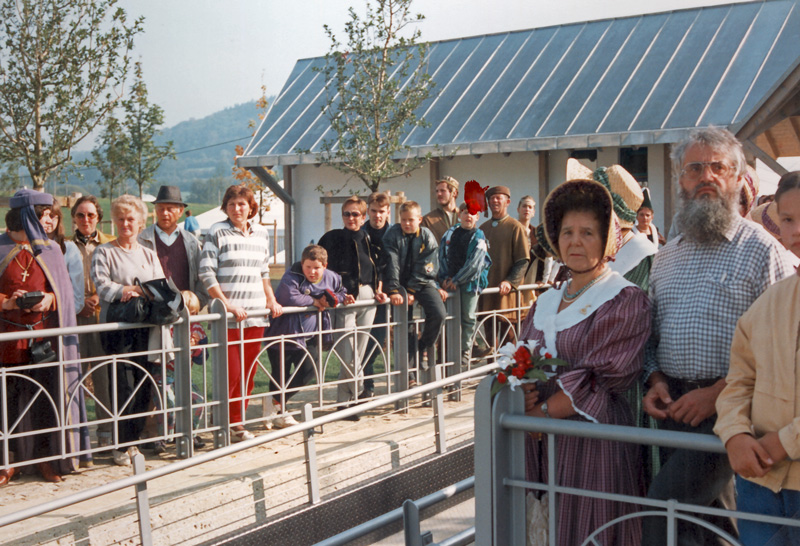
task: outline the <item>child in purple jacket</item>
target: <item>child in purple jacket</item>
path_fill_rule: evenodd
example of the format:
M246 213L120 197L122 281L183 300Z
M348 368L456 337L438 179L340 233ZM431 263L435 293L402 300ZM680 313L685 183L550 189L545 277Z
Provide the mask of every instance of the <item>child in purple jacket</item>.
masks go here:
M276 291L276 300L283 306L303 307L314 306L317 312L287 313L272 319L265 335L272 337L286 336L283 342L269 342L267 350L272 369L271 391L279 390L282 383L287 392L267 398L265 415L276 417L266 422L266 428L283 428L297 424L296 419L285 411L286 402L302 387L315 377L313 357L316 351L320 331L331 330L330 314L327 309L335 307L339 303L345 304L346 293L340 275L327 269L328 258L327 251L319 245L310 245L303 250L300 262L295 263L283 276ZM322 336L324 343L331 337L329 333Z

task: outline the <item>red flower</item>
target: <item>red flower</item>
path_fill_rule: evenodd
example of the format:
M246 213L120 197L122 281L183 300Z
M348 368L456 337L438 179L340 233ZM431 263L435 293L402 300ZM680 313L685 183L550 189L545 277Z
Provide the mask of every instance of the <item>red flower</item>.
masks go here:
M497 381L502 384L504 384L507 382L507 378L505 374L501 372L497 374Z
M531 359L531 355L529 351L524 346L520 346L516 351L513 356L516 363L521 366L526 366L530 365Z
M523 378L527 370L524 366L518 366L513 369L512 374L519 379Z
M544 356L546 360L547 359L552 359L553 357L551 353L547 352L546 352Z

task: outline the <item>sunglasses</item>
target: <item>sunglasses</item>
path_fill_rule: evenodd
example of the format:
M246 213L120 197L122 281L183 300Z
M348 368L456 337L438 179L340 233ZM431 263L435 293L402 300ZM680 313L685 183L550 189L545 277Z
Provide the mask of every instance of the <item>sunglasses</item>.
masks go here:
M93 219L97 218L98 215L95 213L87 213L79 212L75 214L76 217L82 219Z
M345 218L351 218L349 217L357 218L361 216L361 212L347 211L343 211L341 215Z

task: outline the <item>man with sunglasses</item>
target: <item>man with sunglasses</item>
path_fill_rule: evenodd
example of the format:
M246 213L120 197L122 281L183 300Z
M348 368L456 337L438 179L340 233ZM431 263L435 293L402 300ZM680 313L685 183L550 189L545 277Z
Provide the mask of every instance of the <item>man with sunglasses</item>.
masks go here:
M104 233L97 229L97 225L102 221L103 213L97 198L92 195L78 197L71 210L72 222L75 229L73 240L80 252L84 271L84 304L82 309L76 309L78 326L93 325L99 323L100 309L99 299L90 272L93 253L99 245L113 241L115 237ZM102 409L112 407L110 397L108 367L104 366L93 369L88 381L99 404L95 404L97 419L106 419L111 416ZM86 363L85 359L105 356L98 333L90 332L79 335L79 344L81 356L84 360L83 369L84 376L88 373L90 368L97 366L100 362ZM97 426L98 446L110 446L112 439L112 423L105 423Z
M388 298L381 292L378 273L378 267L374 259L375 253L367 231L360 229L366 218L367 205L359 196L352 196L346 200L342 206L343 229L332 230L323 235L318 244L328 251L328 268L342 276L343 285L347 293L346 300L347 305L358 300L369 300L376 299L382 303ZM361 362L366 362L365 353L367 347L369 327L373 324L377 308L371 306L352 309L342 308L335 311L335 329L343 329L341 335L348 337L336 345L341 366L339 376L340 383L337 390L337 402L344 403L354 400L358 391L357 381L363 367ZM357 326L359 330L355 337L352 333ZM351 420L358 420L357 414Z
M730 131L718 128L695 130L685 141L676 145L672 153L673 171L678 175L680 207L676 217L680 234L659 251L652 266L649 288L653 311L652 334L645 351L644 378L648 391L643 400L644 410L666 430L712 434L716 419L715 401L725 384L734 329L739 318L768 286L790 274L792 270L778 242L765 231L738 215L739 197L747 168L741 145ZM661 450L662 468L649 488L648 497L663 500L673 499L697 505L733 507L732 470L725 454L671 448ZM679 544L696 545L716 543L711 532L697 525L680 522L678 530ZM665 516L643 519L643 545L664 545L667 533ZM736 536L731 521L724 518L705 516L708 521Z

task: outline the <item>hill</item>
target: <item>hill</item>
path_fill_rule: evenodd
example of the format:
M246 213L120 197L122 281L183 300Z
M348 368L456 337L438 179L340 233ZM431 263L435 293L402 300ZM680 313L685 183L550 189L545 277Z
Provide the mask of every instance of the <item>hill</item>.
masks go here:
M256 101L230 107L200 119L191 119L165 129L157 139L159 144L172 140L177 160L163 162L158 172L155 187L144 190L154 193L159 185L166 184L179 186L187 199L197 202L215 202L220 191L232 183L231 175L236 145L246 146L254 129L248 127L249 120L257 119ZM46 190L63 195L74 191L99 194L99 174L95 169L79 167L63 174L56 189L49 182ZM73 159L77 163L91 157L90 152L74 152ZM135 184L130 183L129 191L136 193Z

